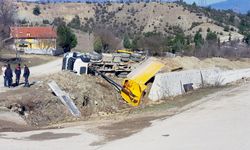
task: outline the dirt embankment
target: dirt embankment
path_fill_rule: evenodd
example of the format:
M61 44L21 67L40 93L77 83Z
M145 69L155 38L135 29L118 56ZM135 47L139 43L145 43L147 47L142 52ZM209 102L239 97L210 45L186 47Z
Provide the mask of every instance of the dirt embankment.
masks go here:
M246 59L230 60L228 59L215 57L213 58L200 59L195 57L183 57L177 56L179 57L171 58L162 58L161 60L165 63L166 67L165 66L164 71L168 71L171 69L181 67L184 69L182 70L199 69L218 68L226 70L231 70L238 69L249 68L250 66L250 59Z
M29 88L20 88L14 91L12 90L1 94L0 99L0 105L13 109L17 107L22 109L21 114L28 124L34 126L45 126L54 123L75 120L70 113L57 97L53 94L48 85L49 82L53 80L56 81L61 89L70 94L70 96L73 100L78 108L80 109L82 116L80 119L87 119L91 116L106 115L114 113L123 108L126 108L127 106L121 99L120 95L113 89L113 87L104 80L99 77L96 77L87 75L79 76L73 73L65 72L60 72L62 73L55 74L48 77L47 76L45 80L36 82L34 85Z

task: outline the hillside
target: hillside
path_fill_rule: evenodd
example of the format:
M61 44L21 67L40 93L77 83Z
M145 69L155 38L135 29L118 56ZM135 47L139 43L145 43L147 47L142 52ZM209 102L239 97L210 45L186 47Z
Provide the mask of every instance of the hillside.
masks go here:
M116 35L121 36L125 33L141 34L151 32L157 33L161 33L165 35L173 35L177 30L182 29L186 35L193 35L202 27L202 35L206 35L207 27L216 32L221 39L228 39L229 35L229 32L225 32L222 27L217 26L214 20L205 16L206 15L198 12L193 12L178 4L174 3L141 3L121 4L117 3L107 4L99 5L101 4L73 3L59 3L39 4L41 11L41 15L37 16L33 15L32 11L36 4L34 3L26 3L18 3L18 15L21 20L25 19L25 20L34 24L37 23L41 24L44 20L48 20L51 24L55 18L59 17L63 17L65 21L69 23L76 15L78 15L81 23L81 27L80 27L83 31L87 31L94 26L99 25L104 25L110 27L113 31L117 33ZM235 28L235 31L231 31L232 39L241 39L244 37L237 33L238 28Z

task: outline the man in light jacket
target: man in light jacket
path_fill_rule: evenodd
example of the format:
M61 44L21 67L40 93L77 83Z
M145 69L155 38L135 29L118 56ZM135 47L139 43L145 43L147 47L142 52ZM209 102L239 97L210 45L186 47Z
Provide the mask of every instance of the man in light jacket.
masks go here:
M2 66L2 72L4 80L4 87L7 87L7 81L5 76L5 72L7 68L7 65L3 65L5 66Z

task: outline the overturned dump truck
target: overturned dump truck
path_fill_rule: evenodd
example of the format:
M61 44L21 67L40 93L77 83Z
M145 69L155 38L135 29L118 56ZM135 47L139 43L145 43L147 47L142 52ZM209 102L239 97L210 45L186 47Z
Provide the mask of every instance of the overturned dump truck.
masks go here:
M117 92L119 92L124 101L126 101L129 105L133 106L137 106L141 103L141 99L147 86L146 83L160 71L164 66L161 62L156 59L152 58L149 58L144 62L139 65L136 69L131 72L123 82L122 85L119 84L115 82L111 79L95 69L95 68L90 67L91 71L92 71L98 74L113 86Z
M158 60L159 59L153 58L149 58L141 63L134 69L127 75L124 77L127 77L123 80L122 84L119 84L114 81L110 78L104 74L108 72L113 70L108 67L111 64L107 63L109 64L104 63L104 65L100 65L103 67L99 67L100 62L93 62L92 58L88 55L84 55L79 53L69 53L64 56L63 61L63 65L62 69L69 70L73 71L79 74L85 73L84 74L90 73L94 74L99 75L113 86L117 92L119 92L121 96L125 102L132 106L137 106L141 103L141 99L144 94L147 87L146 83L156 75L164 66L165 65ZM115 70L117 72L121 70L121 71L125 71L120 68Z
M88 53L70 52L71 53L66 53L63 58L62 69L63 70L69 70L74 72L78 74L87 74L88 72L88 66L92 66L93 67L100 72L106 74L112 74L118 77L120 77L125 78L132 70L132 68L133 64L143 60L144 58L145 57L137 56L131 55L124 53L101 54L99 54L95 52Z
M67 70L75 72L78 74L87 74L88 70L88 66L92 58L91 59L90 55L78 53L79 52L73 52L69 53L66 53L63 58L62 66L62 70Z

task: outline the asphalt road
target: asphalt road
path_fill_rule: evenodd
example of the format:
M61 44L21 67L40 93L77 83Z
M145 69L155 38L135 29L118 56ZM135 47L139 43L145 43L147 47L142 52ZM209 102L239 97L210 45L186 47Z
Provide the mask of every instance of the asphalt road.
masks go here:
M93 142L98 141L101 137L86 132L84 126L73 127L61 129L45 130L17 133L0 133L0 149L9 150L23 150L36 149L57 150L55 149L66 150L70 149L79 150L95 149L106 150L120 150L137 149L150 150L154 149L165 150L167 149L172 150L249 150L250 148L250 82L241 86L228 91L221 91L208 98L204 98L199 105L190 104L191 108L179 114L167 119L156 120L150 127L146 128L140 132L126 138L110 142L104 145L94 146L89 145Z
M158 149L165 150L167 149L172 150L249 150L250 148L250 84L248 84L230 91L222 92L208 101L178 115L162 121L157 121L150 127L137 134L125 139L119 140L104 146L99 149L114 150L118 149L123 150L132 149L136 148L146 150Z

